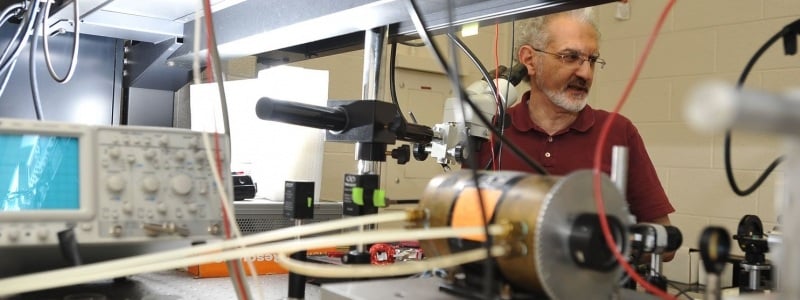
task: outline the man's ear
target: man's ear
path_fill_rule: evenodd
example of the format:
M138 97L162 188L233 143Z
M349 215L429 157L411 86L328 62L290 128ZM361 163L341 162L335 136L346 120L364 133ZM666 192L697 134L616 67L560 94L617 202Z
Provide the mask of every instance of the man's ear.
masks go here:
M520 63L526 66L528 74L531 78L535 73L535 51L532 46L528 45L524 45L519 48L518 55L518 59Z

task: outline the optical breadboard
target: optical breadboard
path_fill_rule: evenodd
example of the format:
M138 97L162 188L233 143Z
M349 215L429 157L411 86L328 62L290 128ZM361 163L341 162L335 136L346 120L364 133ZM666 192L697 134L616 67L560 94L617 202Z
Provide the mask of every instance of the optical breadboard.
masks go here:
M180 239L201 240L220 237L222 232L221 202L207 157L201 133L183 129L123 126L95 126L8 119L0 119L0 186L7 188L6 197L0 203L0 246L58 245L57 233L71 228L80 244L99 244ZM218 157L220 170L229 170L228 138L224 135L210 136L213 157ZM229 172L223 172L224 193L232 200L232 187Z

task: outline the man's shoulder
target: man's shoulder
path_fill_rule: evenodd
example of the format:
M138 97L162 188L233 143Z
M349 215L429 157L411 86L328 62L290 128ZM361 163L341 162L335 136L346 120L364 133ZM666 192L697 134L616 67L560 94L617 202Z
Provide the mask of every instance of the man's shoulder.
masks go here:
M594 114L596 120L600 124L604 123L607 119L611 117L612 113L602 109L597 109L590 107L592 106L587 106L587 108L590 112ZM617 113L614 119L614 126L628 126L635 127L630 119L623 115L624 114Z

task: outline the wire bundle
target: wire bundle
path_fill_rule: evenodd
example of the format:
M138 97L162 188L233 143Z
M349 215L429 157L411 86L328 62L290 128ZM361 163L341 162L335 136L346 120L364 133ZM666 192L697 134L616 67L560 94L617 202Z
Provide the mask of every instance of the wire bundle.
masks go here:
M36 73L36 53L38 44L37 37L41 33L44 46L44 52L45 62L51 77L57 82L63 84L69 82L73 75L77 66L80 30L79 9L79 1L73 1L73 25L74 29L72 53L70 63L66 74L62 77L57 74L50 57L49 38L47 27L47 20L53 0L43 1L24 1L13 4L6 8L0 15L0 27L9 22L12 18L21 16L22 19L17 29L0 56L0 74L3 78L0 87L0 96L3 94L22 50L30 37L29 70L29 78L34 110L37 120L43 120L44 118L38 87L38 79Z
M385 276L417 273L426 270L449 267L486 258L485 252L481 249L476 252L464 252L436 259L393 265L400 267L387 268L383 266L342 266L335 270L327 269L318 272L290 260L287 254L307 249L362 243L372 243L389 242L411 238L422 239L435 239L480 234L484 232L484 227L449 228L451 227L410 230L386 230L337 234L298 240L293 238L300 236L304 236L370 224L408 220L408 215L402 212L365 216L287 228L214 243L75 267L19 276L0 280L0 297L20 293L142 273L158 271L224 260L237 259L265 253L278 253L281 265L295 273L317 276L332 276L327 274L341 274L333 277L369 277L376 272ZM505 234L505 229L500 226L489 226L489 232L493 235ZM504 248L494 247L491 252L493 256L504 255Z

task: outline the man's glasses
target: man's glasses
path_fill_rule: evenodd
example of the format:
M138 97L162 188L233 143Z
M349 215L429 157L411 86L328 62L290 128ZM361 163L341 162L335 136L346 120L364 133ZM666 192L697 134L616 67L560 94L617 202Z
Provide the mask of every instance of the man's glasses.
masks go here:
M595 64L599 64L601 69L605 66L606 63L604 59L600 58L597 56L585 56L581 55L577 52L570 52L562 54L548 52L539 49L533 48L535 51L547 54L552 55L560 59L564 64L571 65L575 67L579 67L586 61L590 62L590 67L594 68Z

